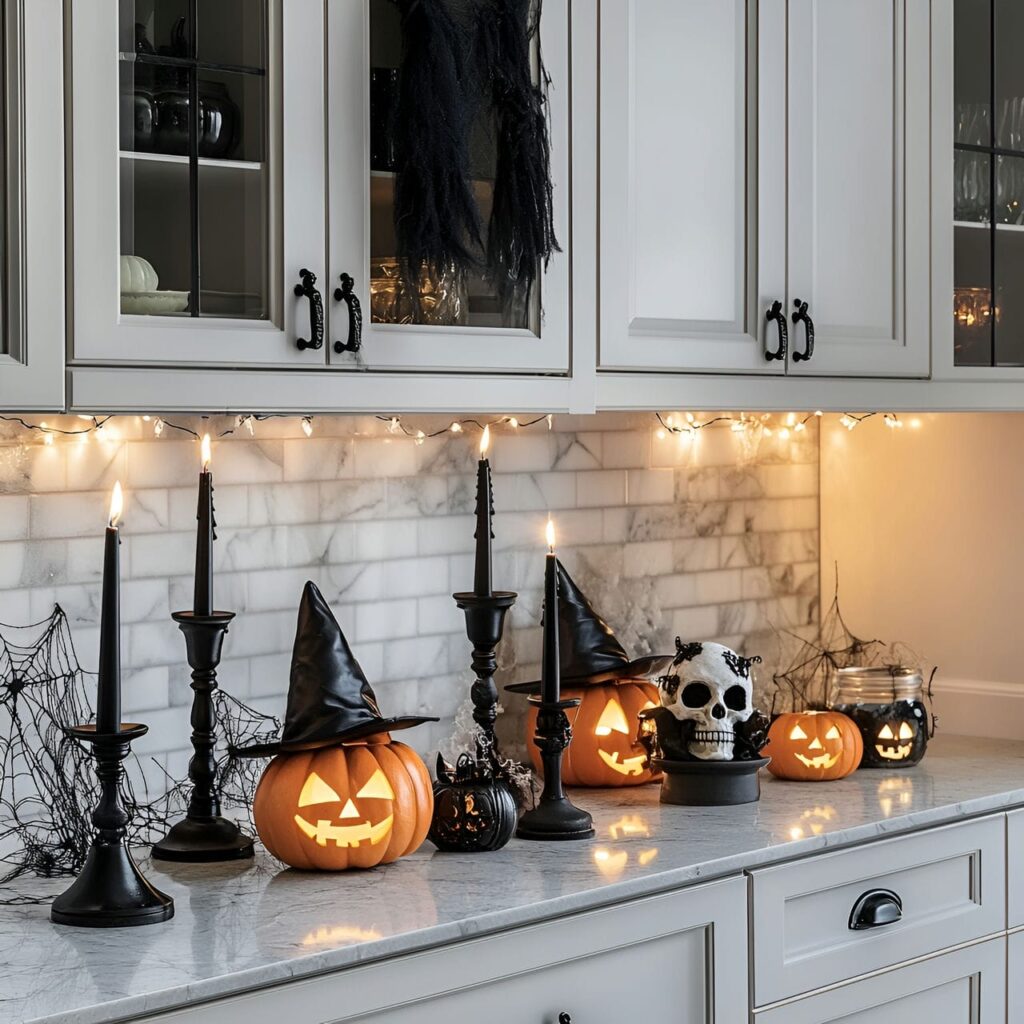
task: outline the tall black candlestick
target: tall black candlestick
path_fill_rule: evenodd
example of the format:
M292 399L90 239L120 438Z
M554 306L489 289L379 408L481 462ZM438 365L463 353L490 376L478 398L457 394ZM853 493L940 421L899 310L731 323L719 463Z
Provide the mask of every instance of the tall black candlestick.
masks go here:
M101 607L99 666L97 689L97 705L96 732L102 734L113 734L119 732L121 716L120 669L119 562L120 535L117 525L122 499L119 483L115 485L111 508L110 525L106 528Z
M493 499L489 461L485 458L481 458L478 465L476 512L476 549L474 583L474 593L478 596L490 596L492 592L492 527Z
M213 571L212 564L213 522L213 488L211 472L205 466L199 477L199 491L197 517L198 522L197 535L193 611L198 616L209 616L212 612Z
M547 703L557 703L560 698L560 675L557 570L557 558L552 550L546 555L545 578L545 590L543 620L543 643L541 692L542 700Z

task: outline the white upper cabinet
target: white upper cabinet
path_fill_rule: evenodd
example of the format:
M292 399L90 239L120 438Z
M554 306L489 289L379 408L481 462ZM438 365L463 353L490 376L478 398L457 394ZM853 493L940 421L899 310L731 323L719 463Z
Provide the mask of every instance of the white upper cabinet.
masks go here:
M394 129L399 102L399 68L403 59L403 29L399 6L389 0L328 4L328 128L331 366L345 370L567 373L569 366L570 328L569 305L569 0L544 2L540 31L547 74L555 232L560 248L529 293L502 297L482 251L471 245L480 267L464 273L421 274L418 302L403 283L396 252L395 193L401 146ZM479 102L469 133L468 160L472 189L485 241L494 201L502 189L497 143L503 136L498 124L487 125L493 109L485 80L467 86ZM362 313L361 348L352 352L351 304L341 286L348 281ZM519 215L531 216L524 204Z
M600 167L599 366L604 369L689 369L705 371L784 372L785 360L765 357L780 350L777 326L764 316L773 303L785 299L785 111L782 100L785 47L770 47L762 70L773 86L757 90L757 43L745 0L602 0L600 7ZM592 96L579 99L581 104L597 102ZM767 100L758 111L758 92Z
M63 201L64 158L63 133L62 0L7 0L0 9L0 106L5 113L0 126L0 410L40 411L63 408L65 328L63 242L64 232Z
M73 357L77 364L324 367L327 346L299 348L298 338L316 343L324 335L321 293L326 287L326 214L324 48L311 44L324 20L324 0L225 0L217 4L159 0L76 0L71 11L72 175L74 300ZM303 269L318 279L296 294Z
M599 368L622 369L927 376L929 369L929 0L761 0L601 0ZM784 315L789 358L773 359L783 348Z
M929 212L929 0L776 0L762 6L761 17L788 18L788 309L791 319L790 372L890 376L928 376L930 347Z

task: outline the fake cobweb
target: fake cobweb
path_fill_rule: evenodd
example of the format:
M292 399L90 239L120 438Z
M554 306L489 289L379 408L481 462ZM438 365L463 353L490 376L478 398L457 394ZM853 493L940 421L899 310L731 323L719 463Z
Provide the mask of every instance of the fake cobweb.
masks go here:
M94 676L83 671L75 652L66 613L57 605L48 619L29 626L0 625L0 903L30 903L50 900L10 889L10 883L24 875L46 878L74 875L82 868L92 839L91 813L99 794L89 748L64 734L65 727L93 721ZM237 758L231 751L248 744L275 739L281 727L276 718L258 713L220 689L213 694L218 726L215 787L225 809L234 811L240 825L252 832L251 805L262 764ZM131 818L127 837L131 845L148 845L160 838L170 823L185 814L191 784L185 779L172 779L155 759L140 759L133 752L126 761L122 798Z
M889 643L878 639L863 639L849 628L840 608L838 572L837 568L835 593L829 609L822 619L816 640L806 640L789 631L778 631L781 645L796 649L786 668L772 674L771 715L797 710L828 708L834 696L833 679L835 670L850 667L887 667L895 672L898 668L923 666L920 657L910 646L898 641ZM928 677L925 695L930 705L932 697L932 685L938 667L933 666ZM932 733L937 718L932 715Z

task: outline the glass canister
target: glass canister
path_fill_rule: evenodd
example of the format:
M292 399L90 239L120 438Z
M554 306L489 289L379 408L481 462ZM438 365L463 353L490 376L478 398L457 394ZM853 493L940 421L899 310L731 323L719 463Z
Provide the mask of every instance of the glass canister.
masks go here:
M863 736L864 751L860 767L893 769L911 767L918 764L925 754L929 737L929 715L924 700L924 682L920 669L901 666L882 666L860 667L855 666L834 670L832 678L834 697L833 708L846 714L856 722Z

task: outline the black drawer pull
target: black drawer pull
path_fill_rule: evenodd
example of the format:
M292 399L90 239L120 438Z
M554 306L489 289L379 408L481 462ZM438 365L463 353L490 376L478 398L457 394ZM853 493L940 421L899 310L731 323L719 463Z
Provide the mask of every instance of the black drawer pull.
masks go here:
M899 922L902 917L903 904L898 894L888 889L874 889L863 893L856 901L851 912L849 923L850 930L863 930L887 926Z
M324 314L322 298L315 286L317 276L307 269L303 268L300 272L301 283L294 286L294 293L297 298L308 297L310 304L310 319L311 335L309 339L297 338L296 345L300 351L308 349L319 349L323 346L324 326Z
M572 1024L572 1020L570 1014L564 1011L559 1013L558 1020L558 1024Z
M340 354L346 351L357 353L361 350L363 321L360 301L354 292L354 280L347 272L340 275L341 286L335 289L333 294L335 301L345 301L348 307L348 342L335 341L333 348L336 354Z
M788 331L786 317L782 310L782 301L775 300L766 314L766 320L769 324L773 320L777 323L779 344L774 352L766 347L764 354L767 361L779 360L783 361L787 358L788 346Z
M804 321L806 332L806 349L802 352L793 351L793 362L809 361L814 354L815 330L813 321L808 312L808 303L799 299L794 299L794 305L795 311L792 316L794 325L798 325L800 321Z

